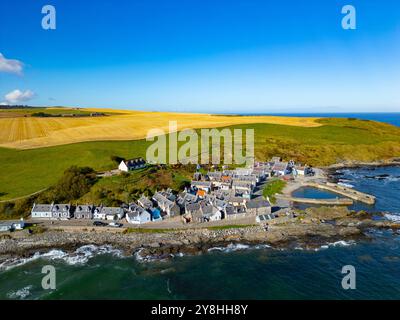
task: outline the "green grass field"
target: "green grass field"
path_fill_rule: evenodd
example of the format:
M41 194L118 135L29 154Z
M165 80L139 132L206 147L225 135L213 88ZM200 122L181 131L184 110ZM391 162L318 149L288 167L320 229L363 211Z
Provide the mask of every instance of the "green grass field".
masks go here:
M276 203L276 199L275 195L281 193L284 188L285 188L286 184L286 182L282 180L276 179L277 180L272 180L267 183L263 190L263 195L266 199L268 197L271 202L271 203L275 204Z
M255 155L258 160L266 160L275 155L313 165L327 165L346 160L370 161L400 156L400 128L385 124L371 121L340 119L323 119L323 126L310 128L271 124L238 125L229 128L255 128ZM144 140L128 141L87 142L60 146L26 150L20 150L0 148L0 200L5 200L30 194L54 184L61 176L65 169L73 165L91 167L97 170L106 170L116 168L116 164L111 159L112 155L128 158L140 156L144 157L148 146L152 143Z
M117 165L111 160L111 156L115 155L128 158L138 156L145 156L147 142L142 140L122 142L91 142L44 148L27 150L17 150L0 148L0 200L9 199L30 194L54 184L61 176L65 169L73 165L82 166L89 166L99 170L115 169Z

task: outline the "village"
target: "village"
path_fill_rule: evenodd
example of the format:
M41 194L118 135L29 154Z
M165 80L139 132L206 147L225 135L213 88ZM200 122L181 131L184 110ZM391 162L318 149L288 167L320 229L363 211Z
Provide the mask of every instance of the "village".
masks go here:
M311 175L314 169L295 165L293 161L283 162L280 158L276 157L267 162L257 162L250 168L238 168L231 170L224 168L220 171L210 171L202 174L199 169L194 173L190 186L180 193L174 194L171 189L157 191L150 198L143 195L135 202L125 204L120 207L108 207L101 205L88 204L54 203L48 204L34 203L31 212L30 222L41 221L63 222L70 221L93 221L93 226L103 226L114 227L146 225L158 222L173 221L183 225L192 225L215 221L224 221L228 223L248 217L250 221L259 222L270 220L276 216L268 198L262 196L263 187L271 177L278 177L284 179L291 179L298 175ZM118 168L118 172L127 172L143 168L148 165L144 159L137 158L121 162ZM0 226L0 231L19 230L24 228L24 220L3 222Z
M375 201L374 197L339 185L326 182L322 170L298 164L293 161L284 161L279 157L273 157L269 162L256 162L251 167L230 169L223 166L222 170L204 171L199 164L189 186L179 193L175 193L170 189L157 191L150 197L143 195L136 201L117 207L107 207L102 205L88 204L55 203L47 204L34 203L31 212L30 223L41 222L48 222L62 226L69 224L78 225L82 222L87 226L116 228L125 227L152 226L156 228L171 227L200 226L216 222L220 225L241 224L259 224L266 225L270 220L283 215L292 215L291 206L294 202L300 202L324 205L349 205L353 203L350 198L368 203ZM348 197L347 198L327 199L309 199L293 198L290 193L297 188L306 185L326 189ZM268 196L263 195L264 187L271 181L286 180L285 192L278 194L276 203L272 204ZM116 172L122 173L140 169L150 165L142 158L127 160L122 160ZM0 225L0 231L20 230L24 228L24 220L3 222Z

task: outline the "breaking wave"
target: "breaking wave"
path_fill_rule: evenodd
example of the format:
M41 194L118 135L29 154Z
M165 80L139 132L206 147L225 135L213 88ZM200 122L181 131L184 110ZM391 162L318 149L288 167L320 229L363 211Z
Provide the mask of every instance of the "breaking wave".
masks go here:
M351 246L356 244L357 243L353 240L346 241L344 240L340 240L335 242L324 244L326 245L321 245L320 247L315 249L315 251L323 250L328 249L331 247L346 247Z
M12 291L7 294L7 297L11 299L18 299L22 300L25 299L31 295L31 291L32 287L31 285L26 287L25 287L16 291Z
M396 222L400 222L400 214L395 213L391 214L388 213L384 214L384 217L389 220L392 221Z
M252 249L259 249L270 248L270 246L265 244L263 245L256 245L252 246L244 244L235 244L231 243L225 247L212 247L208 249L208 252L216 251L225 252L227 253L236 251Z
M37 252L32 256L28 258L16 258L10 259L5 261L0 264L0 270L8 270L15 267L21 266L27 263L40 259L46 259L52 261L61 260L69 265L85 264L93 257L97 255L107 254L111 254L115 256L121 257L122 253L120 250L116 249L109 245L100 246L92 245L86 245L81 247L80 247L71 253L67 253L61 250L54 249L44 253Z

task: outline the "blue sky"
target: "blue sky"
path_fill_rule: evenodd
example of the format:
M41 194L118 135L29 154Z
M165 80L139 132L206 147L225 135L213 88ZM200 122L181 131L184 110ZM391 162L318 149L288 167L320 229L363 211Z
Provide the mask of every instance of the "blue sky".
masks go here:
M7 63L21 64L22 72L0 72L0 102L10 98L32 105L54 105L196 112L261 112L343 112L400 111L400 2L395 0L294 0L290 1L252 0L150 0L142 1L12 0L2 0L0 4L0 52ZM42 30L41 25L41 7L47 4L55 5L57 13L57 30ZM357 30L343 30L341 8L348 3L357 9Z

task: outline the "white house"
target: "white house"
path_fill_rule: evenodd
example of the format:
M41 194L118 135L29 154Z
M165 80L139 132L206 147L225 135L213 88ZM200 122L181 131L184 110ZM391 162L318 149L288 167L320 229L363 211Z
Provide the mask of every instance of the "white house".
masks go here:
M31 217L34 218L48 218L48 219L52 218L52 210L54 203L50 204L38 204L34 203L31 212Z
M191 181L191 187L194 188L200 189L206 191L207 193L211 191L212 183L209 181Z
M99 220L109 220L107 221L119 220L123 218L124 216L124 211L122 208L118 207L107 207L99 206L101 207L97 207L94 209L93 218Z
M129 206L129 210L126 215L126 219L128 223L133 224L141 224L151 222L151 217L152 219L151 213L149 212L145 209L134 203L133 203Z
M25 223L23 218L19 219L21 220L12 221L8 221L0 222L0 232L4 232L16 230L21 230L25 227Z
M124 160L120 163L118 168L120 171L127 172L145 167L146 163L146 161L142 158L136 158L134 159L128 160Z
M306 167L304 166L295 166L294 171L293 169L294 175L298 176L297 175L303 176L305 175Z

